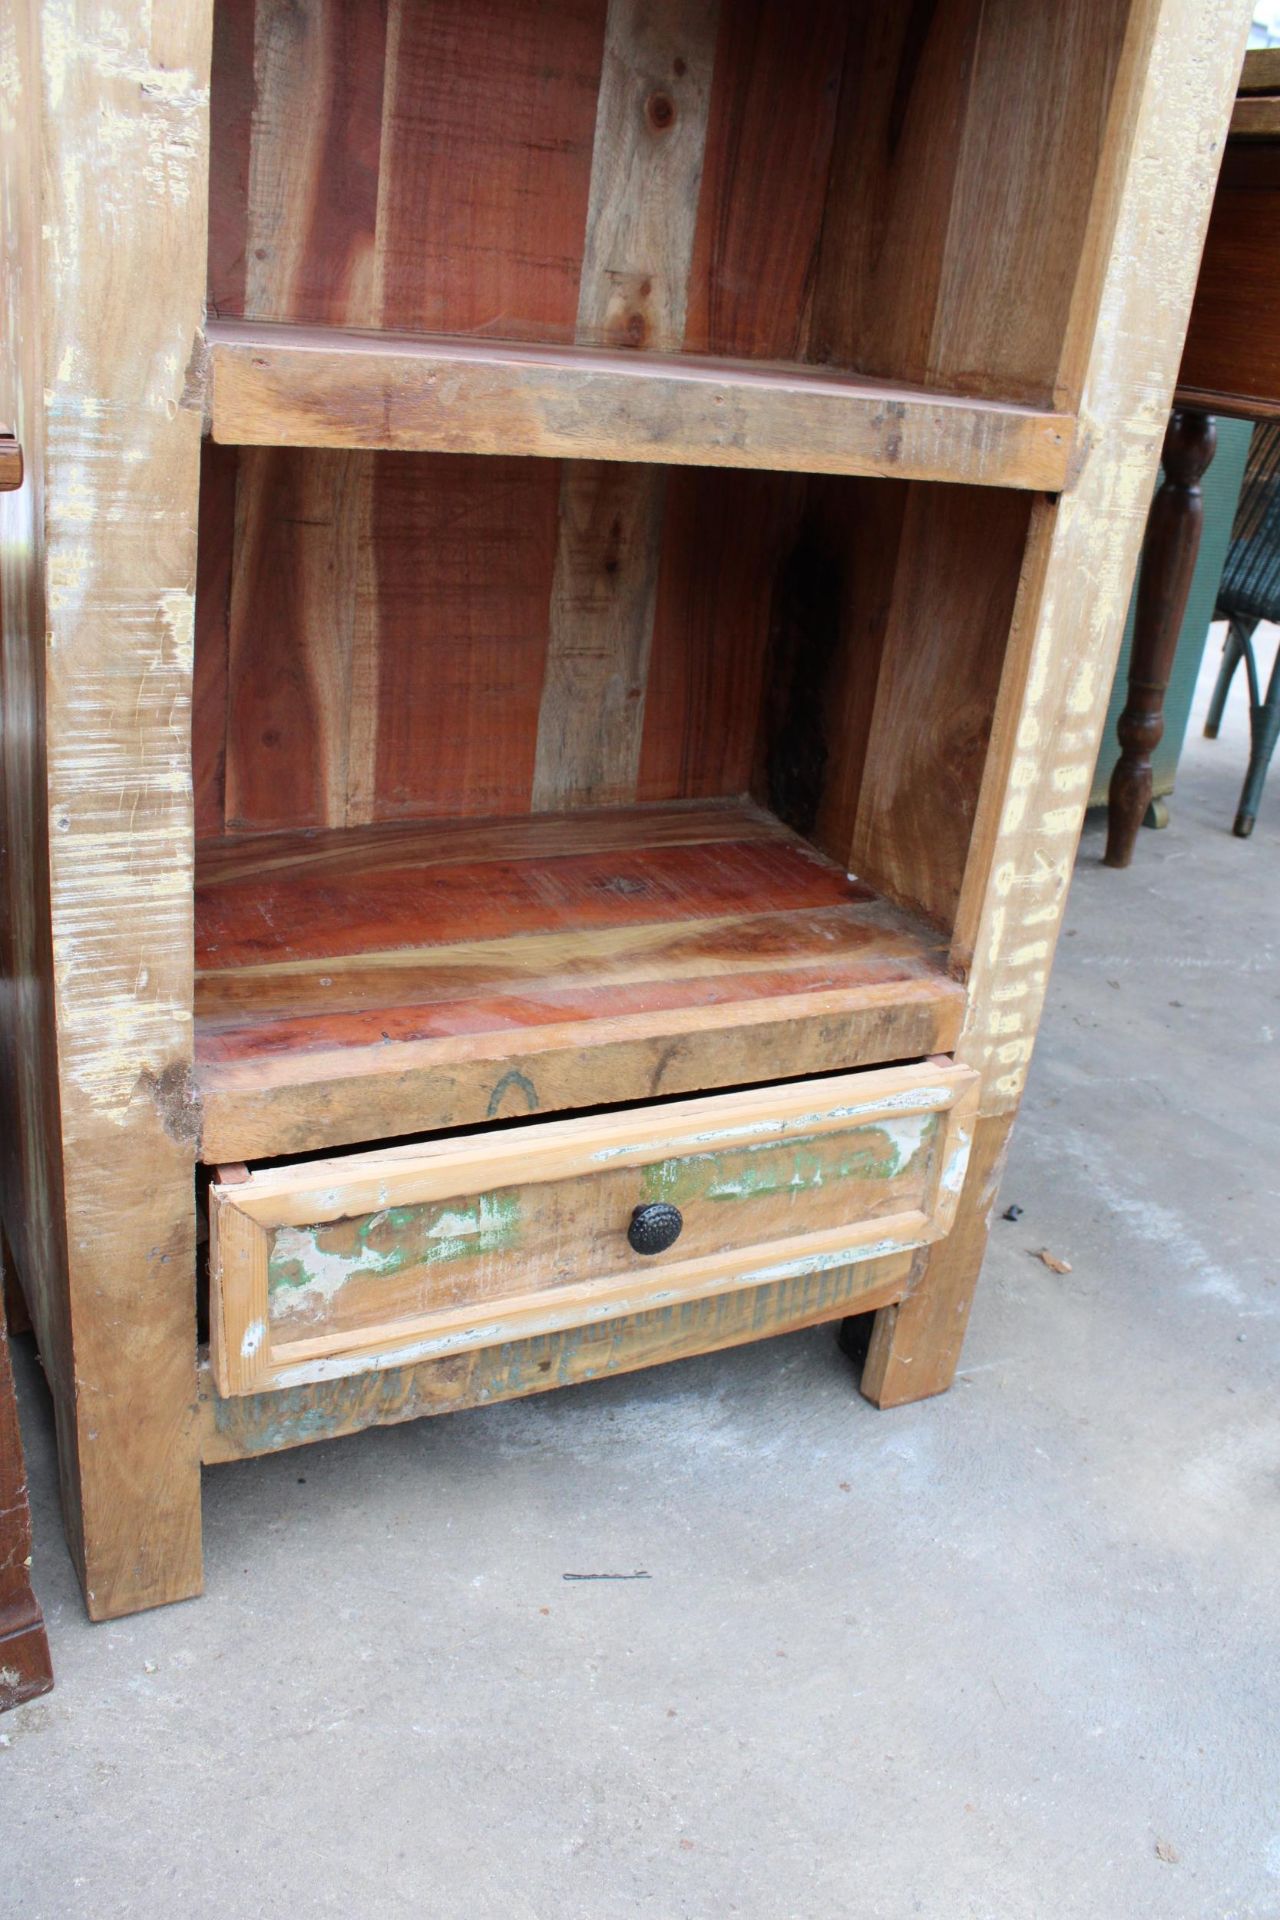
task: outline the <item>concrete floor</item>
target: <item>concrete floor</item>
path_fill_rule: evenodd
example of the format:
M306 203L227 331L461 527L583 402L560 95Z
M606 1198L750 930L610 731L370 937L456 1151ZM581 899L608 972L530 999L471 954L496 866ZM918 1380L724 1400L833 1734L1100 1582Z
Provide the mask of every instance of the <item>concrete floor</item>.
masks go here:
M959 1383L947 1398L885 1415L863 1403L826 1328L655 1372L215 1470L206 1477L206 1598L106 1627L86 1625L59 1532L49 1420L28 1343L20 1356L38 1532L35 1567L58 1669L55 1693L0 1720L0 1910L27 1920L371 1914L536 1920L758 1919L1253 1920L1280 1915L1280 981L1280 768L1251 844L1229 837L1244 762L1240 704L1216 747L1192 738L1168 832L1144 835L1127 876L1102 869L1100 827L1088 828L1032 1082L1001 1199L1025 1212L996 1226ZM645 1580L568 1584L566 1571L639 1571ZM1032 1256L1045 1246L1072 1264L1060 1275Z

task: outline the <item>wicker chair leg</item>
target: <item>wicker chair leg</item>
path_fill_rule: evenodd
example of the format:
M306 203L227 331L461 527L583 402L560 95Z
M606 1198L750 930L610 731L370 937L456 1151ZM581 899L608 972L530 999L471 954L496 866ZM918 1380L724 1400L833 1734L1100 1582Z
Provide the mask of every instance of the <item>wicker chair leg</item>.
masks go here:
M1255 673L1251 678L1254 697L1250 712L1251 746L1249 765L1233 830L1237 837L1247 838L1252 832L1269 766L1280 734L1280 648L1278 648L1265 701L1259 700Z
M1221 666L1204 724L1204 738L1217 739L1228 693L1237 667L1250 641L1256 622L1248 623L1232 617L1224 642Z

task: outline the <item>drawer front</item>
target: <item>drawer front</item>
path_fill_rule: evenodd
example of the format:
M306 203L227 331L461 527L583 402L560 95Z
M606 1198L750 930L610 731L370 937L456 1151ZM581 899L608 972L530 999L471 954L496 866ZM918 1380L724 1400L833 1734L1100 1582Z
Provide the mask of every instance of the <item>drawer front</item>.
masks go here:
M215 1381L224 1395L261 1391L518 1339L886 1255L928 1243L948 1231L966 1169L977 1075L948 1061L933 1061L270 1168L211 1186L211 1349ZM638 1209L636 1236L679 1234L658 1252L637 1252L628 1233Z

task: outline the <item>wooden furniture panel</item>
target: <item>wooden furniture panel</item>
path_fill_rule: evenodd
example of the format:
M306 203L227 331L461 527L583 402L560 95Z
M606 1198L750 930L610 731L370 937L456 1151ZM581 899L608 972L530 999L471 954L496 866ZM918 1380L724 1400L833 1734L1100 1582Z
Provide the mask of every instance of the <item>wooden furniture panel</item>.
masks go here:
M612 1318L918 1247L946 1232L965 1174L976 1094L976 1076L942 1060L307 1163L222 1179L210 1188L212 1367L220 1392L233 1394L294 1385L554 1331L585 1319ZM679 1231L671 1244L649 1254L633 1246L628 1225L657 1203Z
M97 1617L190 1594L199 1587L199 1464L863 1311L878 1313L862 1387L883 1406L942 1390L953 1378L1005 1145L1034 1041L1248 14L1247 0L880 0L788 12L773 0L154 0L101 9L28 0L3 12L5 309L22 364L0 374L0 410L28 452L28 484L3 499L5 962L15 1029L6 1043L4 1207L54 1395L70 1536ZM225 1399L197 1355L197 1162L271 1158L482 1124L515 1145L517 1128L607 1126L596 1104L786 1097L785 1082L887 1068L941 1050L977 1075L974 1151L946 1234L847 1265L863 1195L815 1228L784 1280L726 1267L712 1292L486 1346ZM580 1284L619 1287L587 1216ZM414 1281L418 1317L456 1310Z
M604 1101L630 1100L932 1053L952 1045L963 1010L963 989L946 974L944 941L884 903L758 809L724 803L496 822L214 842L200 847L197 892L196 1076L205 1160L245 1159Z

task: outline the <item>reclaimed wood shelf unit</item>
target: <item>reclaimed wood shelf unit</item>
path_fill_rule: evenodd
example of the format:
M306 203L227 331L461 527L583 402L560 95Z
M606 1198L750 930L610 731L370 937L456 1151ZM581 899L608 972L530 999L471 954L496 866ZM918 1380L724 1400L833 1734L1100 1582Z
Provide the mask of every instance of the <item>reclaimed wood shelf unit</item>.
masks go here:
M27 452L27 483L3 500L6 1093L3 1214L57 1405L68 1532L95 1618L199 1591L201 1466L873 1313L861 1391L886 1408L951 1384L1046 986L1211 193L1249 18L1248 0L810 0L614 0L126 0L20 4L4 19L6 322L21 354L0 399Z

